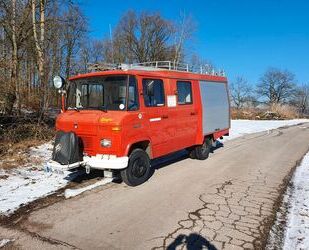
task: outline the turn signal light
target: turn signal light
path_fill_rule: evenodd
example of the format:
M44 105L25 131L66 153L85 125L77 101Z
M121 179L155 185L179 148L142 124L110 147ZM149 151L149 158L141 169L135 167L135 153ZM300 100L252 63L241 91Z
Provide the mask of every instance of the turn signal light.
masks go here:
M113 128L112 126L112 131L118 132L121 131L121 126L114 126Z
M100 123L108 123L113 121L113 119L111 118L101 117L99 120Z

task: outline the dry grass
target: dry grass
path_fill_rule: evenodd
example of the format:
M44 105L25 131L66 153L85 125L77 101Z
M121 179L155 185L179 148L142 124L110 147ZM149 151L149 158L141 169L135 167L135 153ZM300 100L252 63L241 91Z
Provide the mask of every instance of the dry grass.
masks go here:
M0 168L6 169L13 168L18 166L23 165L29 162L29 148L40 145L52 139L54 135L54 129L46 124L33 124L29 123L23 124L14 124L16 123L1 129L0 132L0 155L1 159L0 164Z
M297 111L294 107L287 105L283 105L277 104L279 105L272 105L271 107L263 109L255 108L250 108L238 109L232 108L231 113L232 119L238 119L259 120L278 120L293 119L300 118L300 117Z
M296 108L289 105L288 105L275 104L271 106L270 111L277 114L280 117L284 119L294 119L299 118L299 115Z
M29 153L29 149L32 147L38 146L46 142L47 141L39 140L24 140L24 141L14 144L12 144L10 148L6 153L2 155L0 163L0 169L11 169L20 166L24 165L30 162L34 164L37 164L42 163L36 158L31 158L30 160Z
M254 120L258 119L260 112L258 109L247 108L243 109L238 109L232 108L231 111L231 118L234 119L243 119Z

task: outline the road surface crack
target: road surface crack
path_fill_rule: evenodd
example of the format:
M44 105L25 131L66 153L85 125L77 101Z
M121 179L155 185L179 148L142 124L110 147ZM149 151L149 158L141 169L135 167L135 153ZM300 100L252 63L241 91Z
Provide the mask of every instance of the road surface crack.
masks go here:
M265 231L265 221L273 212L273 203L276 201L278 193L277 188L273 185L268 185L268 176L259 169L253 173L249 173L247 180L231 179L219 184L213 186L212 190L199 195L200 207L193 211L188 212L187 218L178 221L177 226L173 231L164 236L160 237L161 244L152 249L172 249L188 247L200 247L201 238L204 245L211 249L228 249L233 247L243 249L249 248L262 249ZM200 236L192 240L191 234Z

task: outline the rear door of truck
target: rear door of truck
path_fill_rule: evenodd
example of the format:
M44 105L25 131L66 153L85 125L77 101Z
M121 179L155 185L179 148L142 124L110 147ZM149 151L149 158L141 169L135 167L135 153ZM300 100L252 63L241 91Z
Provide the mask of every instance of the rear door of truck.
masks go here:
M227 83L223 82L214 82L202 80L203 81L199 81L200 91L201 95L202 113L202 123L203 135L213 134L215 132L227 129L230 127L230 108L229 103Z

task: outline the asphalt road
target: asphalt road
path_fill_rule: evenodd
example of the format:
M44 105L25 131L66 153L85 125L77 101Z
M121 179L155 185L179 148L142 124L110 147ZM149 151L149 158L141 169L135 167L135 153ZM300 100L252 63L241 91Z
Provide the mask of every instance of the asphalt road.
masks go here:
M138 187L128 187L124 184L111 183L68 200L63 200L33 212L15 228L0 228L2 237L15 237L15 241L10 248L39 249L59 248L97 249L177 249L182 247L189 249L223 249L262 248L274 215L273 209L277 206L285 186L285 182L298 162L309 149L309 123L261 133L248 135L225 143L222 147L217 148L206 161L191 160L180 154L164 160L173 161L157 164L157 169L149 181Z

